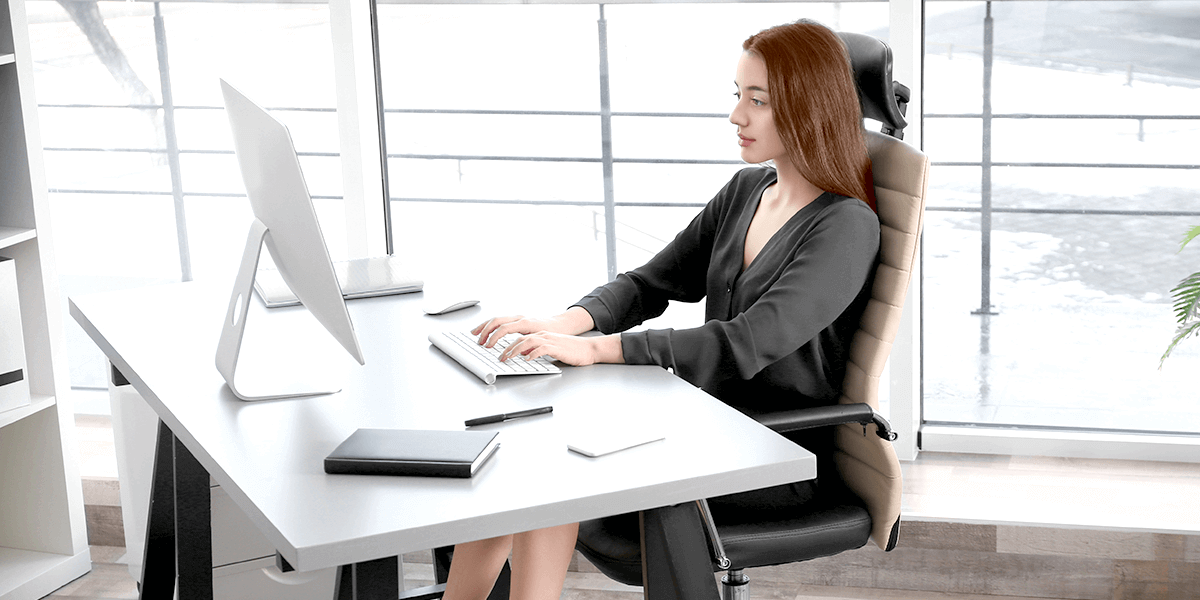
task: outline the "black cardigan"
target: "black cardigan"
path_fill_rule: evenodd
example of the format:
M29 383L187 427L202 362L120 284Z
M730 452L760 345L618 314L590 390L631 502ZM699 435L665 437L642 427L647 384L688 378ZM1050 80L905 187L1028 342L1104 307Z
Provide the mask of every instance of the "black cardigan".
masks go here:
M595 290L576 303L590 313L599 332L622 332L621 343L626 364L658 364L732 406L749 413L835 404L844 376L848 347L869 296L880 244L878 218L864 202L827 192L796 213L767 243L756 258L743 272L745 236L764 190L778 178L774 169L757 167L741 170L671 242L646 264ZM670 300L695 302L707 297L705 324L695 328L629 332L625 331L663 313Z

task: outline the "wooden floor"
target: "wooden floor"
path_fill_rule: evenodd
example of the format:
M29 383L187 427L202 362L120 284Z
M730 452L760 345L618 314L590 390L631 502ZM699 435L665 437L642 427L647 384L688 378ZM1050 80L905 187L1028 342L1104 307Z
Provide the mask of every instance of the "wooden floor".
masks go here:
M924 453L917 460L904 465L903 520L899 548L886 554L873 545L837 556L793 565L750 570L752 599L1010 600L1043 599L1110 600L1200 600L1200 464ZM107 418L78 417L78 426L85 505L94 567L91 573L57 591L51 598L110 600L137 598L136 587L123 560L124 538L111 426ZM582 600L634 600L641 591L612 582L583 561L569 575L563 598ZM433 578L428 553L404 556L407 587L426 585Z
M751 572L751 597L756 599L789 600L996 600L998 596L853 588L837 586L825 587L781 582L770 576L757 577ZM124 547L102 546L91 546L93 568L90 573L58 590L45 598L59 600L138 600L138 591L126 565L120 563L125 551ZM561 598L565 600L636 600L642 598L641 589L622 585L594 572L570 572ZM432 574L431 566L423 563L405 562L406 587L417 587L428 584ZM1003 600L1032 600L1006 595Z

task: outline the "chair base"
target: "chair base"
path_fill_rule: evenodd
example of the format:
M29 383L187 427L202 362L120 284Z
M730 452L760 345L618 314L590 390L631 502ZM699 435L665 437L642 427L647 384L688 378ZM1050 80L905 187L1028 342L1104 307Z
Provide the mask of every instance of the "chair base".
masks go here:
M721 596L722 600L749 600L749 578L745 575L741 569L729 570L721 579Z

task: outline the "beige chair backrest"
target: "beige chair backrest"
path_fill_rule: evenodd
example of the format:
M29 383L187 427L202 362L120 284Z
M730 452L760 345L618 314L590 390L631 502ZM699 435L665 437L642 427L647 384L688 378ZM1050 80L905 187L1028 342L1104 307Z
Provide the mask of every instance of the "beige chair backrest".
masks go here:
M902 141L879 133L867 131L867 144L872 163L881 231L880 259L870 300L851 343L849 360L840 403L866 403L879 410L878 394L881 376L898 330L908 286L918 257L918 245L923 219L930 161L926 155ZM900 465L891 443L874 434L874 425L868 426L867 436L860 425L850 424L837 428L835 460L840 473L851 489L863 499L873 520L872 539L885 551L894 548L898 539L902 486Z

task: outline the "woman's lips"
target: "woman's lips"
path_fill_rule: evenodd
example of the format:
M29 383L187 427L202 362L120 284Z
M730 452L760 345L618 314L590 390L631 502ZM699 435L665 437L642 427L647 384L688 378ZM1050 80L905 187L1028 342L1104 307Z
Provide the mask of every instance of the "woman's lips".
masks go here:
M739 141L739 145L744 147L749 145L756 140L746 137L738 133Z

